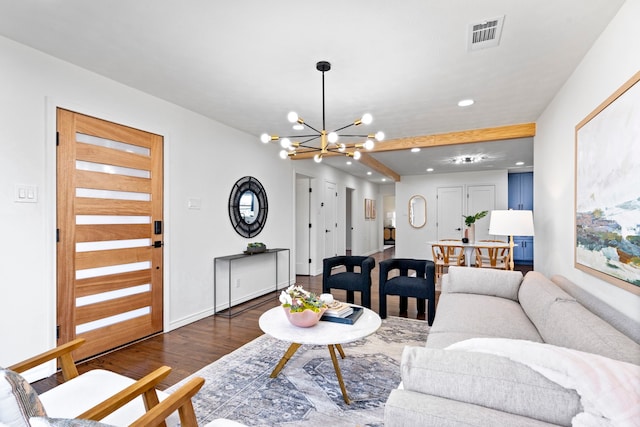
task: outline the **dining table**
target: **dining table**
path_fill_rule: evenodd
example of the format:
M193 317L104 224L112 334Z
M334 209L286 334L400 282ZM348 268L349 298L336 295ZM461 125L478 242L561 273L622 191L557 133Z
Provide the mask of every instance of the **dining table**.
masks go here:
M503 248L510 248L510 244L507 242L483 241L477 241L464 243L460 240L439 240L437 241L430 241L426 244L440 246L444 248L453 247L459 247L463 248L465 255L465 263L467 267L471 267L471 262L472 256L475 260L474 254L474 250L479 247L500 249Z

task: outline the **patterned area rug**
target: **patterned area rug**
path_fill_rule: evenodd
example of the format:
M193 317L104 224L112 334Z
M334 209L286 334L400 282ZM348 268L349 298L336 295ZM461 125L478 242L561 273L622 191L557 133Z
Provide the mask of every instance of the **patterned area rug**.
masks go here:
M226 418L238 421L249 426L294 426L306 425L325 426L383 426L384 405L390 392L400 384L400 361L403 348L407 345L421 346L425 344L429 328L425 321L389 317L383 321L381 328L374 334L360 341L344 345L345 359L338 358L347 391L352 403L348 405L344 403L327 346L301 346L275 380L269 377L273 369L288 348L289 344L264 335L236 350L194 374L205 379L205 384L193 401L199 424L203 425L217 418ZM172 392L186 379L166 390Z

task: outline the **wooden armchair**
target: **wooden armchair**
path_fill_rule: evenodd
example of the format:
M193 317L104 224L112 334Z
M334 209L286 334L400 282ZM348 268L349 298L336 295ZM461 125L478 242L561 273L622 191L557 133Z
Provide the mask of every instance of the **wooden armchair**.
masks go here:
M188 427L197 426L196 418L191 399L203 385L204 379L194 378L170 395L154 389L171 371L170 367L163 366L137 381L114 372L97 369L79 375L71 353L84 343L84 339L77 339L24 361L13 365L7 369L18 374L49 361L57 359L65 382L38 396L32 389L28 390L31 395L27 403L35 401L46 414L39 415L55 418L74 418L97 421L120 426L125 425L146 426L165 425L166 418L172 424L177 424L179 418L181 425ZM0 424L4 421L0 413ZM33 415L29 410L23 413ZM178 416L172 415L177 410Z

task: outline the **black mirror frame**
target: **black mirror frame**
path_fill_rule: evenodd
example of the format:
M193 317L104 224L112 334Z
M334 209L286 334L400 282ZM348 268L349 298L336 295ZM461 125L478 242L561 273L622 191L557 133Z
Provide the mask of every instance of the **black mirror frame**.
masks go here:
M247 176L238 180L232 188L229 199L228 207L230 220L235 231L240 235L246 238L251 238L259 234L265 226L267 218L268 210L267 194L261 183L255 177ZM258 200L259 208L255 221L250 224L246 223L242 217L240 210L240 200L242 196L247 191L252 191Z

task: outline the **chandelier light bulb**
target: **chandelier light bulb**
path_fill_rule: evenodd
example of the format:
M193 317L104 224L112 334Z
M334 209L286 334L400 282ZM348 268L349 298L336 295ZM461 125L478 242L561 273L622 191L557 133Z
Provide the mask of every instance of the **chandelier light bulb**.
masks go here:
M368 125L372 123L373 119L372 115L368 113L366 113L362 116L361 121L362 123L366 125Z
M260 138L261 142L267 144L265 143L269 143L271 140L271 136L265 133L263 133Z
M285 149L288 149L290 146L291 148L291 140L290 142L289 138L283 138L280 143L281 147Z
M283 159L287 159L288 157L288 152L285 150L281 150L279 153L280 158Z
M375 138L377 141L381 141L384 140L385 136L384 132L380 131L379 131L375 134Z
M322 160L322 156L321 154L317 154L314 156L314 160L316 163L320 163Z
M338 145L338 149L340 152L344 152L346 149L346 145L343 143L342 143Z
M335 132L330 132L328 135L328 141L333 144L334 144L338 141L339 137L337 133Z
M370 139L367 139L363 146L366 150L370 150L374 148L374 141Z
M288 113L287 118L289 122L293 123L297 122L299 117L297 113L292 111Z
M353 156L353 157L355 160L359 160L361 157L361 153L358 151L354 151Z

